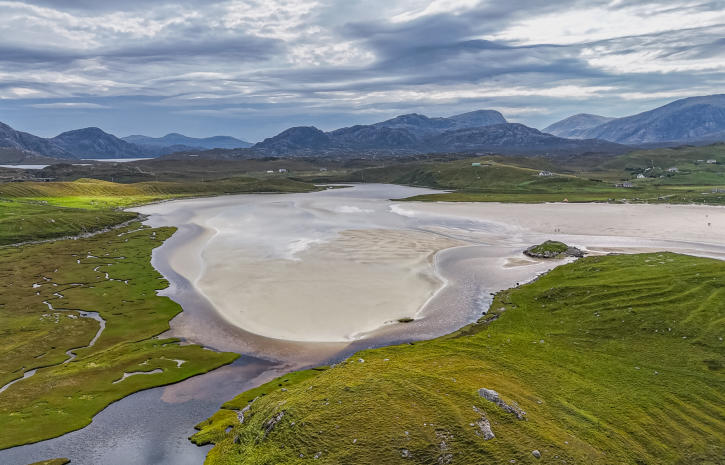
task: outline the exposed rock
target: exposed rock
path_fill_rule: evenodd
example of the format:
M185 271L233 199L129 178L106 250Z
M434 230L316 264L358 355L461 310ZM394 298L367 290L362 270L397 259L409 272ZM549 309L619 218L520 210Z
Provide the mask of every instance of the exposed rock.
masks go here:
M245 420L245 413L249 411L251 407L251 401L249 404L239 411L237 413L237 417L240 424L243 424Z
M505 411L505 412L514 414L519 420L523 420L526 414L515 402L509 404L502 400L497 392L490 389L482 388L478 391L480 396L489 401L495 404Z
M489 389L485 388L482 388L478 391L480 396L491 402L498 402L500 399L498 393L494 390Z
M541 458L541 454L540 451L536 450L534 450L531 452L534 457L538 459Z
M492 430L490 423L485 415L481 410L474 406L473 410L481 416L481 418L475 422L476 426L480 429L475 433L483 436L485 441L495 438L495 435Z
M275 415L269 419L263 424L263 428L265 432L265 436L269 434L272 431L285 415L286 411L282 410Z
M401 457L405 458L409 458L412 456L409 450L407 449L401 449L400 452Z

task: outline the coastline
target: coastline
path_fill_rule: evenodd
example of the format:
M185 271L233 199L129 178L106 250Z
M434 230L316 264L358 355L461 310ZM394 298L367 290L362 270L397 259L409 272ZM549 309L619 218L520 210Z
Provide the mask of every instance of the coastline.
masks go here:
M300 353L320 355L319 348L326 345L328 356L355 347L437 337L474 321L481 314L470 310L456 313L446 308L445 302L456 302L458 292L467 292L466 299L479 301L476 308L481 310L491 293L528 281L559 264L532 260L522 261L519 252L529 245L547 238L557 238L597 253L626 253L638 250L662 250L683 251L702 256L719 256L721 244L688 240L681 225L691 226L693 213L689 206L580 204L506 204L496 203L441 204L383 202L383 209L404 220L394 225L384 218L362 230L340 227L309 240L289 255L281 256L279 250L261 252L257 250L268 244L230 241L231 236L246 233L219 216L225 208L238 208L237 203L255 202L255 196L243 196L191 207L180 216L191 225L173 223L181 229L154 254L153 264L166 276L175 269L187 283L180 286L188 299L195 293L207 311L191 316L199 302L182 305L186 310L177 320L191 319L198 326L215 326L202 330L182 321L174 321L169 335L186 338L224 350L247 352L277 360L299 357ZM404 265L404 272L438 281L423 287L408 287L416 306L400 312L401 304L392 305L397 310L373 325L355 323L356 329L337 339L314 337L316 327L308 326L301 320L291 324L286 320L296 315L283 313L289 307L320 325L328 324L333 315L320 310L320 299L313 295L311 305L304 302L310 298L309 289L320 284L336 290L335 279L366 281L354 294L375 297L373 289L381 290L375 279L355 269L358 258L370 262L387 259L392 251L384 250L385 235L404 235L410 238L419 234L443 238L443 242L427 250L429 268L425 270ZM326 208L343 217L345 213L372 214L372 208L356 206L333 207L319 202L304 203L309 198L291 194L263 206L272 210L234 212L248 222L249 218L269 214L279 221L274 208L304 210L306 215L320 215ZM684 211L685 219L678 220L679 235L671 235L657 218L663 209ZM233 306L243 300L258 304L266 314L242 313L236 316ZM236 348L202 333L216 331L223 326L226 333L234 333ZM487 269L486 273L447 271L468 260L477 261L477 267ZM269 327L290 325L297 333L260 331L258 319ZM582 222L579 213L593 209L604 220ZM374 185L364 185L345 190L357 198ZM600 223L623 219L635 224L603 228ZM724 220L725 207L703 207L719 214L714 229ZM218 223L189 216L194 208L198 208ZM474 281L479 281L476 298L463 289ZM279 310L282 317L269 319L270 308ZM562 210L550 218L541 208ZM259 285L265 288L251 292L238 289ZM398 251L406 247L400 240L390 249ZM296 282L307 275L315 275L315 281ZM177 301L177 292L172 289L166 294ZM314 194L318 201L325 195L323 191ZM284 300L268 294L285 294ZM321 301L329 307L337 302ZM255 250L239 253L245 247ZM218 248L216 257L209 251ZM202 339L214 339L210 345ZM211 325L206 319L218 320Z

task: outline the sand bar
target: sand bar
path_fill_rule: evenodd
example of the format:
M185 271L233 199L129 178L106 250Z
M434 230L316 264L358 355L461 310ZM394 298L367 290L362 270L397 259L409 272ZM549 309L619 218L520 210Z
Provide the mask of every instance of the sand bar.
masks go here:
M275 353L275 358L291 360L307 350L308 360L351 347L366 347L372 341L377 344L439 336L475 320L487 309L491 293L527 281L562 262L529 260L520 254L526 246L547 239L559 239L595 253L653 251L667 250L725 259L725 219L725 207L655 205L443 203L400 202L387 200L422 193L428 190L386 185L363 185L348 189L291 195L248 195L176 201L142 207L137 210L150 215L149 225L178 225L181 231L159 249L156 266L176 274L214 311L199 312L197 319L172 323L174 334L230 351L241 338L257 353ZM209 339L200 328L216 317L215 328L234 327L242 333ZM397 320L413 318L413 323L401 323Z

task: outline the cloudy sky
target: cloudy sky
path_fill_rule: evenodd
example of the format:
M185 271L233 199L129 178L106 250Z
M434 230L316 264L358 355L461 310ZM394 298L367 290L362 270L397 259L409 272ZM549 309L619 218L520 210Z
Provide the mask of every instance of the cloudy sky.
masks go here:
M45 136L80 127L98 126L119 136L138 134L157 136L174 131L196 136L227 134L255 142L293 125L315 125L325 130L358 123L368 123L411 112L443 116L489 107L501 111L508 119L540 128L572 113L589 112L613 117L636 113L682 97L725 92L725 1L547 0L204 0L170 1L42 0L21 2L0 0L0 120L18 129Z

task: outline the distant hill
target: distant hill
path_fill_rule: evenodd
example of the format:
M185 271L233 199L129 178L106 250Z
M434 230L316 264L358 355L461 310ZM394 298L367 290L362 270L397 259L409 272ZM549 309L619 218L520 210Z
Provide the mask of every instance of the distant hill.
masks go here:
M398 155L440 152L455 152L489 150L501 153L524 154L537 152L541 153L602 152L620 153L626 149L622 146L601 140L571 140L544 133L520 124L507 123L505 119L498 111L480 110L446 118L432 118L419 114L408 114L370 125L358 125L325 132L313 127L297 127L286 130L253 146L245 155L283 156L287 155L304 156L337 155L352 154L361 156L370 155Z
M461 129L475 127L481 127L490 125L506 123L506 120L500 112L492 110L480 110L445 118L443 117L430 118L424 115L414 113L412 114L401 115L391 119L368 126L353 126L353 128L369 127L376 128L401 129L407 131L416 137L421 138L449 130ZM350 128L344 128L337 131L343 131Z
M152 157L178 152L204 150L212 148L239 148L250 147L250 143L226 136L219 136L196 139L173 133L160 138L154 138L143 136L131 136L121 139L96 127L92 127L68 131L49 139L16 130L0 122L0 148L14 149L20 152L5 152L4 156L14 159L26 158L49 157L56 159L71 159L86 158L90 159Z
M5 124L0 123L0 147L9 148L32 152L36 154L48 157L72 159L76 157L64 148L50 140L27 133L16 130Z
M79 158L131 158L148 156L148 152L136 145L127 142L103 131L95 127L81 129L64 132L49 140Z
M725 130L725 94L695 97L678 100L658 108L631 116L614 119L569 135L569 137L602 139L618 143L630 145L704 143L714 142L724 140ZM578 115L548 127L544 131L556 134L559 126L567 127L567 120L577 119ZM562 130L558 135L565 135Z
M58 162L58 159L43 156L33 152L22 149L7 147L0 147L0 164L50 164L54 162Z
M585 137L586 131L605 123L613 120L613 118L590 114L582 113L564 119L550 125L543 129L543 133L548 133L560 137L580 139Z
M507 123L488 126L448 131L425 141L425 145L441 151L461 152L468 151L490 151L500 153L525 154L535 153L546 154L558 154L578 152L600 152L621 153L629 149L621 145L601 140L593 139L578 140L558 137L521 124L513 123Z
M204 138L195 138L176 133L171 133L161 137L157 138L140 135L133 135L121 138L124 141L141 146L166 148L173 147L187 149L213 149L218 148L225 149L246 148L252 146L252 143L229 136L216 136Z

